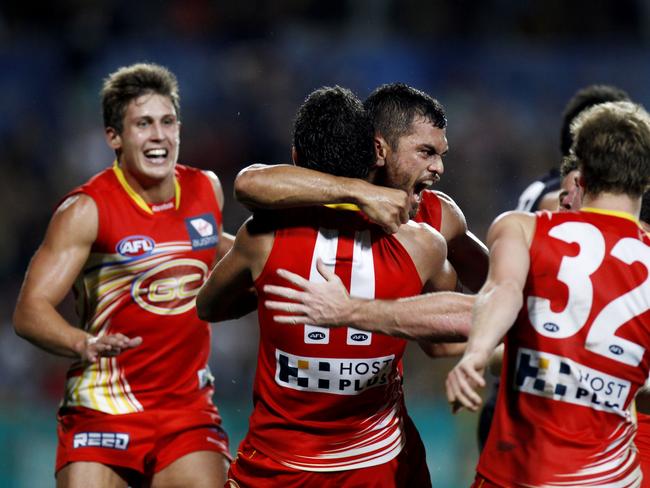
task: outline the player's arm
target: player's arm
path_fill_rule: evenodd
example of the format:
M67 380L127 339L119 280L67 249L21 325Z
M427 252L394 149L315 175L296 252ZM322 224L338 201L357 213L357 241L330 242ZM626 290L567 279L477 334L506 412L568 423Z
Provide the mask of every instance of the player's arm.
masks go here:
M260 233L250 230L255 228L254 216L240 227L231 250L216 265L212 270L208 279L199 292L196 302L198 316L203 320L214 322L238 318L256 309L257 305L257 297L253 290L254 278L258 275L270 252L273 241L273 234Z
M265 292L288 299L294 302L265 301L265 306L270 309L286 312L294 315L280 315L273 317L276 322L292 324L310 324L334 327L339 326L350 326L364 330L410 339L423 339L437 341L454 341L463 340L467 336L474 297L453 292L438 292L395 300L369 300L350 297L345 287L337 276L326 268L319 260L316 267L325 280L321 283L313 283L293 273L280 269L277 273L299 289L270 285L265 285ZM431 246L440 245L444 246L444 240L429 241L428 253L431 253ZM455 283L455 278L447 277L450 283Z
M529 246L535 223L533 215L520 213L507 213L497 218L489 230L488 241L490 248L490 266L487 280L477 296L473 311L472 325L465 353L460 361L449 374L446 382L447 396L454 409L465 407L473 411L478 410L482 400L476 389L485 385L483 373L494 350L506 333L512 326L523 304L523 292L530 264Z
M412 250L416 257L420 255L425 257L428 261L420 262L418 268L429 272L422 277L425 291L460 291L457 275L454 268L447 259L447 246L443 236L426 224L418 224L423 228L430 231L436 238L433 243L426 244L424 248ZM467 335L467 331L471 318L469 307L464 319L466 323L459 327L465 332L461 335L459 333L455 339L463 342L441 342L438 337L435 341L423 339L418 339L418 345L430 357L439 357L460 356L464 351Z
M221 222L219 222L218 235L219 238L217 248L217 252L215 258L215 262L219 261L230 249L234 242L234 236L224 231ZM218 204L218 206L223 216L224 202L225 199L222 186L219 179L215 173L211 171L202 171L203 174L209 179L214 191L214 194Z
M96 362L98 356L111 356L138 345L142 342L140 337L131 339L121 334L113 334L96 337L68 323L59 313L56 308L67 294L87 259L92 245L97 236L98 224L97 208L93 200L85 195L75 195L68 198L57 210L51 220L43 242L33 257L26 274L15 308L13 320L16 333L37 346L55 354Z
M324 204L349 203L356 204L371 220L379 225L388 233L396 233L400 225L408 221L409 204L407 194L401 190L377 186L356 178L341 177L323 173L305 168L289 165L268 165L256 164L244 168L236 177L234 188L236 199L252 210L258 208L277 209Z
M469 290L477 293L485 281L488 269L488 253L487 248L468 228L465 217L458 205L446 194L436 191L441 203L442 217L441 232L447 241L448 253L448 259L455 268L461 283Z

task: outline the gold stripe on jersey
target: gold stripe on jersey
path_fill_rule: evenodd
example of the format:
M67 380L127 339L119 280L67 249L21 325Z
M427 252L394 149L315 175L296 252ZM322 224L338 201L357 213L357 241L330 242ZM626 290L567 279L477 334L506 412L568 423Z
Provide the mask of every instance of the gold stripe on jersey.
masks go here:
M330 208L340 210L356 211L360 211L361 210L357 205L349 203L340 203L336 204L326 204L323 206Z
M173 241L167 243L157 244L152 254L136 259L125 257L117 253L91 253L82 276L77 280L78 298L83 304L85 312L83 328L95 336L110 333L110 318L115 309L131 301L131 288L134 276L139 276L159 266L180 261L184 263L189 260L181 257L192 247L183 241ZM70 377L66 385L65 406L81 406L111 414L121 414L142 411L143 407L133 394L123 371L119 368L117 358L109 358L103 357L96 363L86 365L81 375Z
M605 209L589 207L584 207L579 210L585 212L601 214L606 215L613 216L626 219L631 221L639 225L639 220L631 214L627 212Z
M140 208L147 213L153 215L153 211L140 194L139 194L131 187L117 161L115 159L113 166L113 170L121 186L129 196L138 206ZM176 211L180 207L181 189L180 184L174 175L175 205Z
M82 406L106 413L113 414L120 414L131 413L144 410L142 406L132 394L130 389L118 367L116 358L101 358L98 362L88 366L82 375L69 378L66 385L66 395L65 406ZM120 386L123 381L126 387Z

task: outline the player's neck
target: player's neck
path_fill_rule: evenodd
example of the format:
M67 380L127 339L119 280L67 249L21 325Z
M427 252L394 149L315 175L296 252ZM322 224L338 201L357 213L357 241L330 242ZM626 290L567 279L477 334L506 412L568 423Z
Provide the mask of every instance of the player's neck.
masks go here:
M146 180L143 178L139 178L127 170L122 167L124 176L129 186L149 204L155 204L168 201L175 196L174 174L173 172L168 176L161 180Z
M615 194L603 192L597 195L585 194L583 199L582 206L583 207L593 208L605 210L610 210L627 213L632 215L638 219L641 205L641 198L633 198L624 194Z

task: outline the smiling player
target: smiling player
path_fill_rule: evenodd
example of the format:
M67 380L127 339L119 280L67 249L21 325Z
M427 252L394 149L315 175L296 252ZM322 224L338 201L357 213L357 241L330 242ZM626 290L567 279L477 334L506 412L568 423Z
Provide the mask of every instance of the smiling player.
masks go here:
M221 216L223 193L216 175L177 164L180 138L179 97L176 77L164 67L151 64L137 64L119 69L108 77L101 92L106 140L117 156L114 164L68 194L55 212L43 241L28 269L14 315L16 333L49 352L74 359L67 376L66 389L59 416L56 474L58 487L83 487L122 488L142 480L154 487L183 486L202 487L223 486L229 458L227 437L220 426L222 420L212 401L212 378L207 367L210 339L210 326L195 315L194 300L213 263L229 249L233 239L222 233ZM80 324L73 327L55 309L72 286L76 295Z

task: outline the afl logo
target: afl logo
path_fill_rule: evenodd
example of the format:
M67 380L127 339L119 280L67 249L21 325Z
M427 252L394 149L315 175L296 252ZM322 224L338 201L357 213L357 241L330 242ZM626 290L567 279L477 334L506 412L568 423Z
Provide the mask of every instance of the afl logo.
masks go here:
M309 339L314 340L321 340L325 339L326 335L324 332L316 331L312 332L311 331L308 335Z
M353 341L360 342L366 341L368 339L368 335L363 333L354 333L356 334L352 334L350 337Z
M620 355L623 354L624 351L622 347L612 344L614 345L610 345L608 348L610 352L616 355Z
M547 331L550 332L558 332L559 328L559 327L557 324L549 322L543 324L543 328Z
M198 293L208 274L208 267L204 262L194 259L184 258L166 262L155 267L144 273L134 281L131 290L131 294L135 302L142 308L152 313L160 315L176 315L184 313L193 308L195 303L195 298Z
M116 246L116 250L120 255L128 257L143 256L150 254L153 250L155 246L155 241L151 238L147 236L136 235L134 236L129 236L119 241Z

